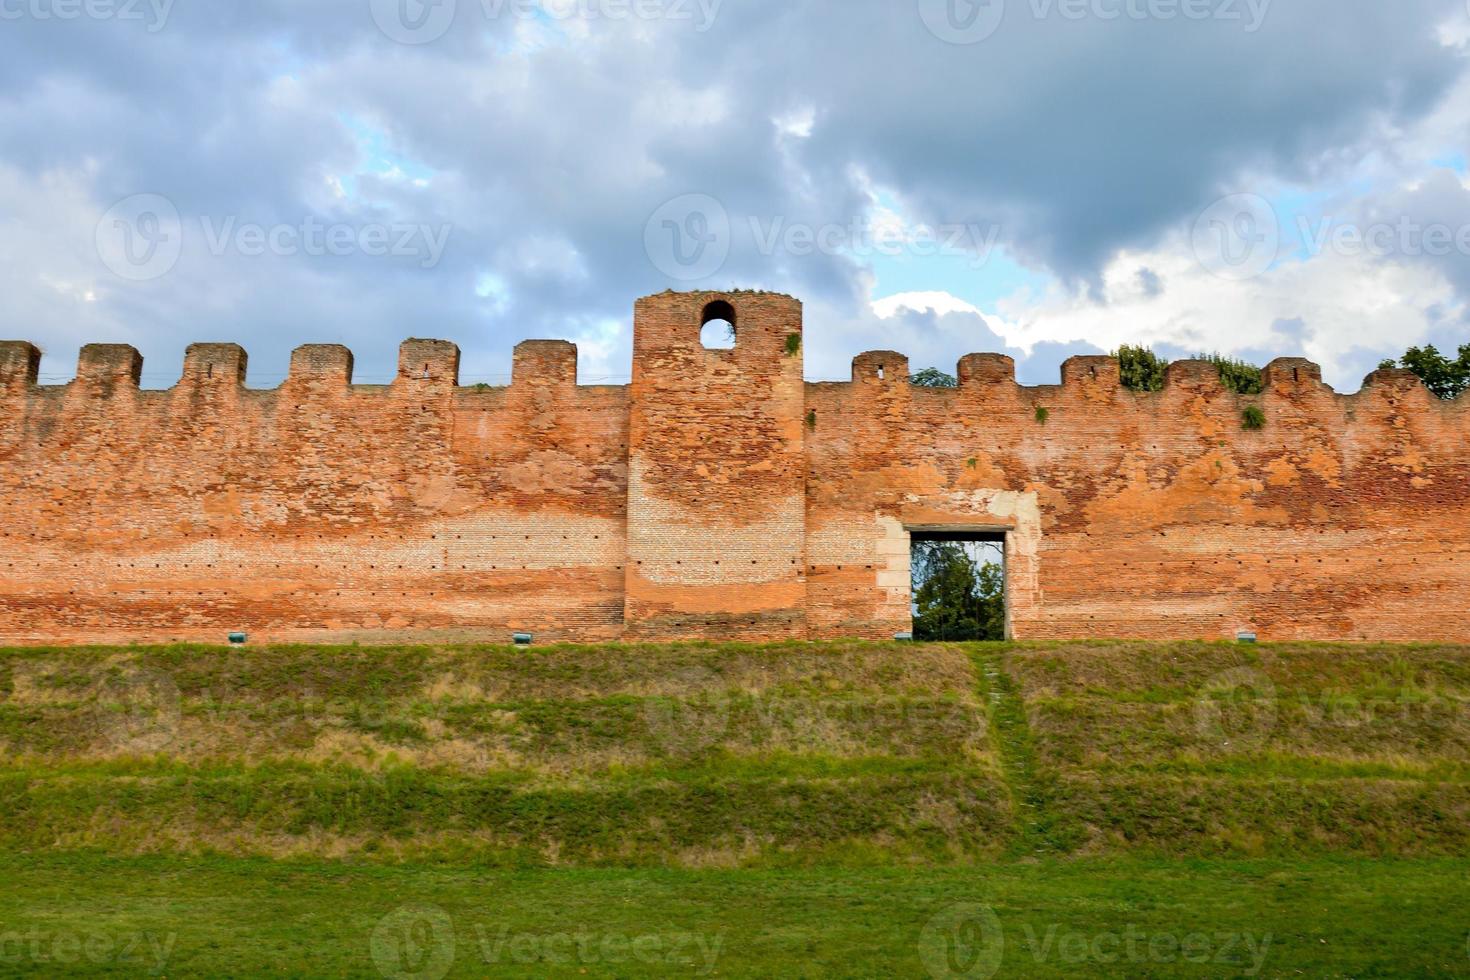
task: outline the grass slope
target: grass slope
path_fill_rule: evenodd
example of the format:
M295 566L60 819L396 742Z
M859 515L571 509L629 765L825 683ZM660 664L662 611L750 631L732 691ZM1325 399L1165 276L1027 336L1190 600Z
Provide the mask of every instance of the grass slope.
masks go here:
M915 645L821 644L558 647L523 652L504 647L392 648L273 647L235 651L200 646L0 651L0 790L11 803L0 815L0 849L28 852L95 848L118 854L171 853L469 860L495 864L709 866L983 862L1003 855L1276 854L1459 855L1470 845L1470 651L1460 647L1180 644Z
M0 657L0 790L16 803L0 816L0 846L24 850L98 847L122 853L166 852L469 859L503 863L732 865L750 862L949 860L1000 853L1012 818L969 657L957 648L908 648L900 658L890 645L833 644L816 646L564 647L527 652L494 648L269 648L236 652L191 647L13 652Z
M1048 817L1068 849L1090 852L1161 851L1180 854L1464 854L1470 841L1470 652L1463 647L1296 644L1255 648L1218 644L1147 645L1099 643L1010 651L1000 657L1027 715L1026 731L1050 790Z

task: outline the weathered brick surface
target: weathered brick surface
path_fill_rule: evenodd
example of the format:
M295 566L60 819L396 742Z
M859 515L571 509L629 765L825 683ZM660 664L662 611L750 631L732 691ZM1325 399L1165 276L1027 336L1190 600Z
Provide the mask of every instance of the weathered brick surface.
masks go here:
M539 340L518 346L511 386L459 388L457 347L440 341L406 341L392 385L352 385L352 354L335 345L299 348L280 389L246 389L244 350L228 343L191 346L180 383L168 391L139 391L140 357L128 346L86 346L73 384L37 386L38 352L29 343L0 343L0 643L212 638L240 628L264 639L370 639L494 636L525 629L547 638L888 635L908 627L908 533L916 529L987 529L1007 532L1010 626L1017 637L1227 637L1248 628L1265 638L1470 639L1470 398L1441 403L1405 372L1376 371L1357 395L1334 394L1310 362L1285 358L1268 366L1264 396L1229 394L1208 365L1176 363L1158 394L1123 390L1111 358L1072 358L1058 386L1019 387L1008 357L978 354L960 360L958 390L914 389L902 354L875 351L856 357L851 383L803 383L800 304L789 297L755 293L665 294L638 302L631 387L578 387L573 345ZM698 336L705 315L733 314L739 340L733 351L705 351ZM1241 412L1251 403L1265 411L1265 429L1244 431Z
M806 635L804 440L800 303L788 297L768 294L665 294L640 300L637 304L629 438L627 621L634 636L739 635L764 638ZM700 326L719 316L733 321L738 342L733 350L707 350L700 344Z

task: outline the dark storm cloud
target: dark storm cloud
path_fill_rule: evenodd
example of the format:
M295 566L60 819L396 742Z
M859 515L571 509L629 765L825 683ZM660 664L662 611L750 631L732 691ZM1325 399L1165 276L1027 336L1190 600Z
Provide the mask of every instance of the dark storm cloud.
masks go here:
M401 336L435 334L457 340L480 373L504 373L512 343L526 336L604 336L607 358L625 358L632 299L674 284L644 253L644 223L666 201L690 192L715 197L731 220L730 256L706 284L783 288L807 299L828 374L873 334L905 329L871 320L862 264L841 248L799 254L760 247L761 224L846 225L869 207L867 180L885 187L926 222L998 222L1013 253L1072 282L1090 281L1116 249L1145 243L1254 172L1308 180L1372 150L1384 128L1408 126L1439 100L1464 67L1459 54L1436 39L1435 24L1465 9L1454 0L1398 0L1393 4L1277 0L1257 30L1215 21L1035 17L1035 0L1011 0L993 37L957 46L932 35L914 3L876 0L839 5L733 0L664 16L562 20L461 0L444 35L420 45L397 44L381 30L369 0L237 3L176 0L162 21L22 16L0 22L0 162L17 194L59 183L77 187L97 213L140 191L165 195L194 234L177 266L156 281L121 281L98 262L84 221L8 230L23 267L8 270L7 332L49 342L48 370L67 370L79 343L120 338L145 348L151 373L177 372L183 345L193 339L242 339L262 380L280 376L293 344L332 339L352 345L364 373L386 374ZM212 254L197 243L200 221L449 224L450 240L436 265L373 256ZM1003 344L975 317L973 345L951 338L935 358ZM780 131L774 119L809 117L810 134ZM372 177L378 157L404 166L406 176ZM46 9L47 0L23 0L5 10Z

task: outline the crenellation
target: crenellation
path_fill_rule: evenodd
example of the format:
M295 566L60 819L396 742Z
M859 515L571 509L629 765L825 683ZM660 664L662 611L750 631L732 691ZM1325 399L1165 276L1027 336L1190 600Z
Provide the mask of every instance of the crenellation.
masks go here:
M354 358L352 352L344 346L333 344L311 344L298 347L292 352L286 386L294 388L304 388L316 391L344 391L352 385Z
M1429 395L1418 376L1406 369L1394 368L1379 368L1365 377L1360 394L1382 395L1387 397L1400 396L1413 397L1417 391Z
M958 361L956 369L956 378L961 389L1002 386L1017 386L1016 368L1014 359L1007 355L991 353L972 353L964 356Z
M1166 367L1164 377L1164 388L1207 394L1212 394L1226 392L1217 364L1207 360L1187 359L1172 362Z
M424 387L445 388L451 389L458 386L459 378L460 350L453 342L438 340L410 339L401 343L395 385L402 384L411 389Z
M93 344L82 347L79 354L76 380L78 387L93 395L106 396L114 394L117 390L136 391L140 386L143 358L136 349L128 345Z
M899 386L908 384L910 377L909 361L907 356L893 351L869 351L854 357L852 365L852 381L858 385L875 382L885 385ZM900 386L895 390L904 391Z
M577 346L569 342L557 340L528 340L517 345L514 351L512 385L523 385L559 388L575 388L577 384Z
M1323 384L1321 366L1304 358L1282 357L1273 360L1262 369L1262 380L1263 388L1283 393L1293 393L1324 388L1330 391L1330 387Z
M1066 359L1061 366L1061 378L1063 387L1078 386L1087 386L1110 390L1121 388L1120 368L1117 359L1107 355L1078 355Z
M975 529L1006 534L1009 623L1015 637L1129 636L1230 638L1247 627L1266 639L1417 639L1418 623L1434 622L1469 641L1470 464L1464 461L1470 398L1441 403L1409 371L1376 371L1357 395L1335 394L1310 360L1280 357L1263 369L1264 395L1234 395L1208 361L1175 362L1160 393L1124 390L1113 357L1074 357L1062 365L1061 384L1020 387L1011 357L969 353L956 364L958 390L913 388L908 357L890 350L857 355L849 382L804 382L800 302L764 292L693 292L645 297L636 304L632 385L578 386L576 345L540 339L517 345L510 385L459 387L459 347L447 341L405 341L392 385L354 385L352 353L340 345L303 345L279 389L244 389L246 352L234 344L193 344L175 390L138 390L142 357L122 344L84 347L73 384L37 386L40 353L28 342L0 343L0 391L13 398L0 418L0 518L9 572L0 595L0 642L218 639L238 628L262 639L502 638L511 628L554 639L889 636L908 628L908 548L915 529ZM735 324L734 349L705 350L699 330L710 317ZM1261 407L1265 426L1248 432L1241 413Z
M239 389L245 386L247 363L247 354L240 345L231 343L194 343L186 349L183 373L179 383L181 388L196 388Z
M38 379L41 354L40 350L32 344L22 341L2 341L0 345L0 388L8 392L21 391L36 385Z

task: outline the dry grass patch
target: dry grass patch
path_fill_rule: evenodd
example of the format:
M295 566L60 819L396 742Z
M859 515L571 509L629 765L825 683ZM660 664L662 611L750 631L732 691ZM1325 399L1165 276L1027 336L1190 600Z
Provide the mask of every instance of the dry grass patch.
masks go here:
M208 648L24 651L4 654L13 693L0 704L0 747L11 760L111 759L158 753L199 765L234 760L349 764L374 771L388 761L477 773L506 768L556 774L653 765L717 754L815 753L840 757L954 757L982 761L987 756L986 723L966 654L958 647L900 647L890 644L854 643L723 647L707 645L511 648L267 648L230 651Z

